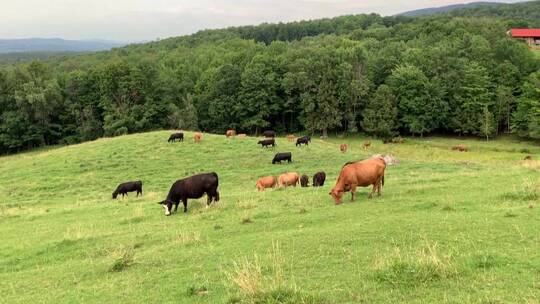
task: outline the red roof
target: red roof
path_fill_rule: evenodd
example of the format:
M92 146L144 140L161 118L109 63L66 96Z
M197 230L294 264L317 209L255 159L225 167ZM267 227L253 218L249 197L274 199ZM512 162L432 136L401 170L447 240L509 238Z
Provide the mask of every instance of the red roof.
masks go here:
M511 29L511 33L512 37L519 38L527 38L529 37L540 38L540 29Z

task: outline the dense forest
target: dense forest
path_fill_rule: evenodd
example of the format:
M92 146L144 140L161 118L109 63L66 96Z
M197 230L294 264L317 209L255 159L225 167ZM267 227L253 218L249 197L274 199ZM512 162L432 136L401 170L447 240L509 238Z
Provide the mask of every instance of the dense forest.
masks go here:
M399 134L421 136L433 133L480 136L486 138L509 132L528 138L540 138L540 61L526 45L509 37L506 32L511 24L530 25L526 18L516 18L507 12L513 18L475 18L440 15L418 18L402 17L382 17L376 14L347 16L329 19L201 31L195 34L86 55L77 55L8 66L0 69L0 153L9 153L43 145L81 142L97 138L164 128L177 128L221 133L231 127L254 135L269 127L283 133L305 133L325 135L329 132L350 133L360 132L385 139Z

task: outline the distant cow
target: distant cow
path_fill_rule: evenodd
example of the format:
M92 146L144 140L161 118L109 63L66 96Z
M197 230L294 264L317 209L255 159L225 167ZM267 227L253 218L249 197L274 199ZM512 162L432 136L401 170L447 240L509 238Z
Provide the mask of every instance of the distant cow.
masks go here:
M275 147L275 139L264 139L266 140L261 140L257 143L261 145L261 147L266 147L270 146Z
M340 146L340 150L342 153L346 153L347 149L348 149L348 145L346 144L341 144Z
M267 177L263 177L259 178L256 184L258 191L265 191L266 188L274 188L277 184L277 179L273 176L265 176Z
M273 159L272 162L272 164L280 163L283 161L287 161L288 163L292 162L292 153L290 152L287 152L283 153L277 153Z
M307 175L302 175L302 178L301 176L300 181L301 187L308 187L309 181L309 179Z
M532 160L532 156L530 155L528 155L524 157L524 159L525 161L530 160Z
M326 176L325 172L321 171L322 172L317 172L313 177L313 187L320 187L324 186L325 181L326 177Z
M369 199L376 192L380 195L381 188L384 184L384 175L386 167L384 159L380 158L372 158L361 161L346 164L341 171L336 184L329 194L334 198L336 204L341 204L341 199L344 193L344 192L351 191L351 201L354 201L356 194L356 189L358 186L362 187L366 187L370 185L374 185L372 191L369 195Z
M245 134L238 134L237 137L241 139L243 139L247 137L247 135Z
M311 137L309 136L303 136L305 137L298 138L296 142L296 145L297 147L302 145L303 144L308 145L311 141Z
M170 215L173 211L171 206L175 205L174 213L176 212L180 201L182 201L184 208L184 212L187 212L187 205L188 199L196 199L201 198L205 193L207 196L207 205L211 205L212 201L219 202L219 192L217 191L218 185L218 175L214 172L210 173L200 174L176 181L171 187L166 199L158 204L162 204L165 210L165 215Z
M194 134L194 141L196 142L200 142L202 139L202 133L198 132Z
M226 131L226 136L227 138L236 136L236 131L231 129Z
M267 138L275 138L276 136L276 132L272 130L267 130L262 133L263 136Z
M366 141L362 144L364 145L362 146L364 150L368 150L370 148L371 144L371 143L370 141Z
M295 172L290 172L292 173L287 173L280 175L278 181L279 187L283 187L292 186L296 187L298 183L299 179L299 174Z
M122 195L123 198L125 194L126 196L128 192L137 192L136 196L142 195L142 181L133 181L129 182L121 183L112 194L112 199L116 199L119 194L123 194Z
M183 141L184 137L184 134L182 133L173 133L175 134L171 134L168 140L168 142L175 142L176 140Z
M295 135L290 134L286 136L286 137L289 142L293 142L295 139L296 138Z
M459 145L451 147L453 151L466 152L470 151L468 150L470 149L466 146L462 144Z

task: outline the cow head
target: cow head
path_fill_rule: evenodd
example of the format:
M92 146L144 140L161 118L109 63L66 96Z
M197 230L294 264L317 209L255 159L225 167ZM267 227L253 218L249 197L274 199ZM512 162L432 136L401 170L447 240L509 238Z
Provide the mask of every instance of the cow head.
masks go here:
M115 190L112 194L112 199L116 199L118 195L118 192L116 191Z
M172 211L172 201L168 200L163 200L165 201L158 202L158 204L162 205L164 209L165 213L166 217L167 216L171 215Z
M332 196L335 201L336 205L341 204L341 199L344 193L344 190L340 189L333 188L329 194Z

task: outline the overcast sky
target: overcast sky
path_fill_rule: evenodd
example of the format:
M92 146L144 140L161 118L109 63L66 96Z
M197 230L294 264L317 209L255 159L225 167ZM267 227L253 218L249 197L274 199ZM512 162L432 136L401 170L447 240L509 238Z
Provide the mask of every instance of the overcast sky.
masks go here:
M390 15L414 9L460 3L473 1L459 0L282 0L117 0L0 0L0 38L58 37L68 39L92 39L96 38L123 41L140 41L189 34L203 29L242 25L251 25L267 22L302 20L342 15L374 12L384 15ZM503 2L520 2L511 0Z

